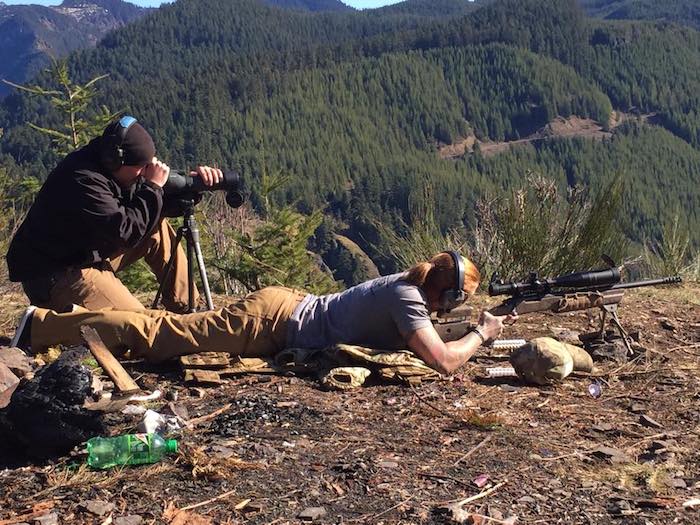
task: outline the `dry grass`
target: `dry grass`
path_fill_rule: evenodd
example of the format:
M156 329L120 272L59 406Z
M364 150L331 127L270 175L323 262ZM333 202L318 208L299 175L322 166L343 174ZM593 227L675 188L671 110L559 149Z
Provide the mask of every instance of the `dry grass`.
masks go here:
M191 472L193 479L203 479L211 481L231 479L241 470L260 469L261 465L244 461L235 456L227 457L219 457L207 452L202 447L188 446L182 446L179 452L178 462L187 467Z

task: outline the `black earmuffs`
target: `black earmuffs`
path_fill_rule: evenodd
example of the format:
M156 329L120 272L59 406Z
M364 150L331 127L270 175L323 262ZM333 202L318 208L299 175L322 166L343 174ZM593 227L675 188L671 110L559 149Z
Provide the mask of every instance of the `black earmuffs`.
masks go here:
M110 125L105 131L102 137L100 153L100 160L103 166L111 172L117 171L124 163L124 153L122 146L129 128L137 121L133 116L124 116L118 121Z
M450 250L445 252L446 253L450 254L454 262L456 282L454 288L444 290L440 296L439 302L441 310L448 312L462 304L466 299L466 295L463 289L464 285L464 267L462 258L456 251Z

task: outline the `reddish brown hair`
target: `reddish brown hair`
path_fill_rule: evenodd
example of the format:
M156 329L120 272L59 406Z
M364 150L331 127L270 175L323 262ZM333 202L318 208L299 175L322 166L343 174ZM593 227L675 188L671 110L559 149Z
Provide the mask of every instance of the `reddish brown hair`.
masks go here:
M455 282L455 265L452 256L445 251L434 256L428 261L416 264L408 270L404 280L409 283L419 287L426 291L432 291L438 294L445 290L453 287ZM464 277L463 290L468 294L472 293L478 286L481 278L480 273L472 261L465 257L462 257L464 265Z

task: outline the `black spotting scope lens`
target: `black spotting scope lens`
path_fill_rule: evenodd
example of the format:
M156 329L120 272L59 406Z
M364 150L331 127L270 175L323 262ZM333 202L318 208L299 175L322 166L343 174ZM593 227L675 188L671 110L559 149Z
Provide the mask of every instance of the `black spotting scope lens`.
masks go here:
M240 177L235 171L224 171L222 180L214 185L210 186L205 185L204 181L201 177L182 174L174 171L171 171L163 189L166 200L175 199L199 201L201 194L205 192L222 191L227 192L226 199L227 204L232 207L239 207L244 203L245 199L240 187Z

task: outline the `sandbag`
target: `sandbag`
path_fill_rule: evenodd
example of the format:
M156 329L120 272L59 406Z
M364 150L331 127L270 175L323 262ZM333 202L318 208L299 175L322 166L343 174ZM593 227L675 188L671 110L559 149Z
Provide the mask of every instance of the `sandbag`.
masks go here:
M365 382L367 378L371 373L369 369L362 367L338 367L330 370L320 378L323 385L329 388L341 390L346 390L356 388L362 386Z
M574 370L574 359L564 344L551 338L544 337L534 339L513 352L510 357L510 361L518 376L527 381L541 385L545 385L555 381L561 381Z

